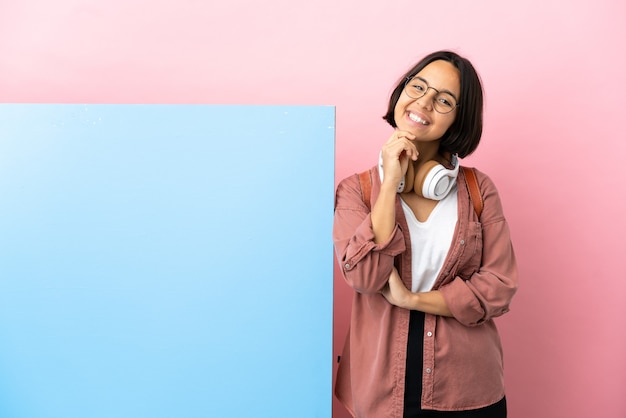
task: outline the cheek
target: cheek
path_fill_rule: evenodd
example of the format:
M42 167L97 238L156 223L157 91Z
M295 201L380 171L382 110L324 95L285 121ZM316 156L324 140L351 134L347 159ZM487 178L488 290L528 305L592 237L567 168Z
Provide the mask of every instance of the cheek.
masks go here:
M444 132L447 132L454 123L456 119L456 117L446 117L445 119L441 121L441 127L443 128Z
M394 108L394 116L397 118L402 116L406 107L406 103L400 99L396 102L396 104Z
M399 118L400 118L402 114L401 110L397 109L399 108L397 106L394 110L394 118L396 122L397 122Z

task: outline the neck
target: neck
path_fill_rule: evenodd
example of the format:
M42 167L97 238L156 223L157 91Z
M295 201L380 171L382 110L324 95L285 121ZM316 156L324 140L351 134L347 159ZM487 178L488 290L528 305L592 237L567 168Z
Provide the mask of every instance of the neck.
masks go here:
M430 160L434 160L440 163L445 166L449 166L451 158L447 152L443 155L439 153L439 143L437 142L435 143L417 144L417 148L419 153L419 159L413 163L415 168L417 168L425 162Z

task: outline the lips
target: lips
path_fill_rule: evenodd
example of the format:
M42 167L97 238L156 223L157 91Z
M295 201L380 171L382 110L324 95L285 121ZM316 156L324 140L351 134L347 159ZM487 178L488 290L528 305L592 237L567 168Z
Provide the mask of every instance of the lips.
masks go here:
M423 119L418 115L414 113L410 112L408 112L408 116L412 121L420 124L425 126L430 124L431 123Z

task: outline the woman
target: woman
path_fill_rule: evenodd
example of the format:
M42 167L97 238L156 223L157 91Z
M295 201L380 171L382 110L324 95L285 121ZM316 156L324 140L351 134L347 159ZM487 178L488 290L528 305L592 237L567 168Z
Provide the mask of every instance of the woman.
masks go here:
M517 269L509 232L496 188L485 174L475 171L483 203L481 217L473 207L464 172L458 169L458 159L470 154L477 148L482 132L482 88L478 75L469 61L452 52L440 51L426 56L402 77L391 95L385 120L396 129L382 147L379 164L370 169L371 192L363 190L358 174L344 179L337 187L333 236L336 253L345 280L354 290L350 330L338 369L335 391L337 397L357 418L407 417L506 417L506 406L503 378L503 360L501 344L493 318L506 313L518 285ZM438 187L428 191L422 184L432 176L433 165L444 174Z

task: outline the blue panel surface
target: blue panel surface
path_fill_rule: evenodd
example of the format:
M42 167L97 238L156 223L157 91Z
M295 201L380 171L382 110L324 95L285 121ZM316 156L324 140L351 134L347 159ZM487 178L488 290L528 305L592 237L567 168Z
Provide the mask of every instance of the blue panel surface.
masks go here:
M295 106L107 105L24 105L0 105L0 416L4 418L56 418L331 417L332 320L332 218L334 178L334 107Z

